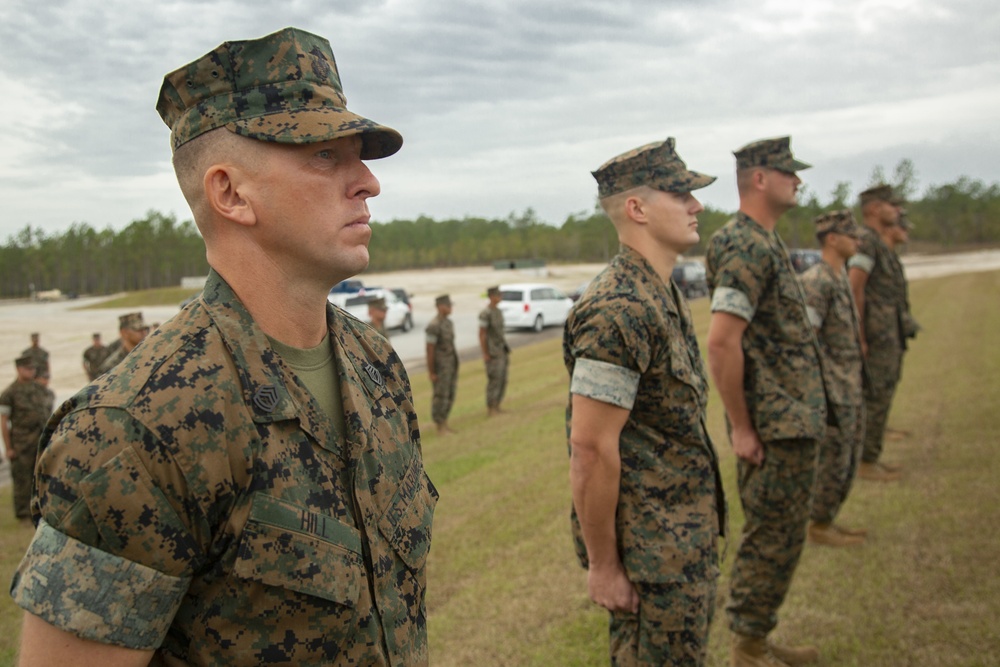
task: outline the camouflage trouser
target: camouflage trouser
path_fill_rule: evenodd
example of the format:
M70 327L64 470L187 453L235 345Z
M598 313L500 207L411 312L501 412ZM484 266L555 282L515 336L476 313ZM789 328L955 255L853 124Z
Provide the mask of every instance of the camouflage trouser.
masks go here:
M655 583L635 583L640 599L639 613L612 612L610 616L610 646L611 664L615 667L642 666L688 666L705 664L709 632L714 614L716 589L716 581L712 580L699 582Z
M486 362L487 387L486 388L486 403L488 407L493 408L498 407L505 394L508 370L508 355L498 357L491 357L490 361Z
M894 341L882 341L869 347L868 362L870 382L865 388L864 397L866 415L862 461L866 463L876 463L880 458L884 442L884 435L893 398L901 374L902 348Z
M17 456L10 461L10 471L12 479L13 503L15 515L18 519L31 518L30 505L35 458L32 452L18 452Z
M436 363L437 382L433 382L432 418L435 423L442 423L448 419L455 397L458 373L458 364L450 360L444 363Z
M817 468L810 519L818 523L831 523L837 515L850 490L860 459L864 425L864 404L854 405L831 404L830 407L834 412L838 426L829 426L826 438L818 446Z
M764 637L777 625L777 611L786 596L804 544L816 467L816 441L811 439L791 439L764 442L765 461L758 467L738 459L737 466L738 484L745 522L730 581L730 598L726 608L731 631L754 637Z

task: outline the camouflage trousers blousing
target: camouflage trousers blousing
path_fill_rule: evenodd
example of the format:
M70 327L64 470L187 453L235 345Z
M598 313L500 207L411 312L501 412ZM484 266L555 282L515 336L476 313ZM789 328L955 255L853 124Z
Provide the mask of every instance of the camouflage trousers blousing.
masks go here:
M754 466L741 460L737 462L738 485L745 521L730 580L730 598L726 608L729 619L729 627L734 632L754 637L764 637L777 625L777 611L785 598L804 545L815 476L817 443L811 439L787 439L763 443L765 458L761 466Z
M487 407L492 408L498 407L504 396L507 384L508 366L508 356L504 355L500 357L493 356L486 364L487 385L486 390L486 401Z
M835 412L837 426L828 426L827 437L818 445L817 468L810 519L818 523L830 523L834 521L851 488L860 460L864 429L864 405L830 404L830 408Z
M647 583L635 582L640 601L638 613L614 612L610 613L610 656L612 667L632 667L645 666L684 667L706 664L709 632L714 615L716 590L715 579L694 582Z
M433 383L432 418L435 423L443 423L448 419L456 394L458 371L458 363L436 363L437 381Z

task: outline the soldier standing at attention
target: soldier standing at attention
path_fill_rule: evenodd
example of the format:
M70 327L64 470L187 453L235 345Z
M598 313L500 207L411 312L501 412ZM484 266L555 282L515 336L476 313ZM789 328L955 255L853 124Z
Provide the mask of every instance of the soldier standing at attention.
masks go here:
M103 375L60 408L43 434L34 507L37 530L10 588L15 602L26 610L20 650L21 666L72 664L129 665L427 665L426 566L436 492L424 472L417 420L405 369L383 337L326 302L330 286L365 269L371 232L367 202L381 187L363 160L387 157L401 148L399 133L348 111L330 43L320 37L289 27L260 39L228 42L165 77L156 108L171 131L174 169L206 245L211 270L202 294L123 360L116 372Z
M51 392L36 382L36 359L25 354L15 360L17 378L0 395L0 429L5 447L5 454L9 462L13 488L13 504L16 518L29 523L31 516L30 505L33 473L40 435L45 424L52 412Z
M367 302L369 318L371 326L380 334L384 337L388 337L388 333L385 326L385 322L387 313L387 306L384 297L376 297L371 299Z
M891 403L900 377L905 338L902 324L906 310L906 286L901 267L894 252L900 217L900 204L891 186L882 184L868 189L859 195L864 224L859 251L848 262L848 275L858 310L861 329L862 350L868 362L870 381L864 394L866 419L863 450L858 476L869 481L896 481L902 477L900 467L880 461Z
M836 426L828 426L826 436L819 446L817 469L808 534L809 541L816 544L839 547L862 544L867 531L840 526L834 521L849 492L860 460L864 426L862 389L864 372L857 312L846 272L846 261L857 252L860 230L850 209L824 213L815 219L816 235L822 250L822 261L811 267L800 276L805 293L808 315L819 339L825 386Z
M117 366L147 335L149 328L145 325L143 316L141 312L125 313L119 317L119 338L106 347L106 358L100 363L98 375L108 372Z
M433 388L432 417L439 434L454 433L447 421L454 401L457 383L459 359L455 345L454 326L449 317L452 311L452 303L448 294L437 296L435 302L437 316L426 326L426 353L428 372Z
M100 368L108 353L108 348L102 344L100 333L94 333L92 337L92 344L85 349L83 353L83 368L90 381L94 380L100 373Z
M493 416L501 413L500 403L504 397L507 383L510 349L506 341L503 312L497 307L502 298L499 286L494 286L487 289L489 304L479 315L479 339L487 374L486 401L489 416Z
M670 277L678 256L698 242L697 214L704 209L691 191L710 185L716 178L688 170L670 138L623 153L595 170L601 206L614 224L622 249L592 282L570 314L564 330L564 359L571 378L567 424L573 504L572 525L577 554L587 571L590 599L610 611L610 651L612 665L688 666L705 664L709 631L714 613L718 567L717 540L725 525L725 503L716 452L705 428L708 384L687 302Z
M787 593L805 541L815 470L816 446L826 432L826 405L817 340L807 316L803 295L784 243L774 229L780 216L797 204L797 189L801 181L795 172L810 167L792 157L789 137L757 141L735 151L740 207L737 216L711 237L706 254L707 279L712 295L708 345L709 368L726 410L733 449L737 457L738 490L746 518L731 577L727 611L732 632L732 666L741 667L808 664L819 656L814 647L791 648L775 644L766 638L777 624L777 612Z
M45 371L51 373L49 362L49 352L40 346L40 333L34 332L30 334L31 346L23 350L20 356L27 356L32 359L36 371Z

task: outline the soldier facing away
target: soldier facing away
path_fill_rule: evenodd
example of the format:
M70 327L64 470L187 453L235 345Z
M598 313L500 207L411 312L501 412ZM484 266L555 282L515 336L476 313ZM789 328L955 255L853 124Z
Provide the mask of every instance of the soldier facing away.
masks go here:
M423 468L418 426L406 371L383 337L326 302L330 286L365 269L371 232L367 200L381 188L364 161L393 155L403 143L398 132L348 111L328 40L291 27L258 39L228 42L165 77L156 108L170 129L175 173L206 244L210 273L202 294L109 372L64 404L45 430L37 473L36 534L12 582L13 600L27 611L22 637L21 664L320 665L425 665L427 661L425 587L431 523L437 494Z
M15 360L16 378L0 395L0 429L5 447L5 454L9 462L12 481L14 513L17 519L28 522L31 516L30 505L33 472L38 448L38 441L45 423L52 413L52 399L50 391L36 382L36 373L44 373L47 377L47 371L36 371L36 359L30 356L23 355Z
M827 433L819 446L816 477L808 533L810 543L840 547L862 544L867 533L864 529L851 529L836 523L835 519L850 490L860 459L864 425L862 388L865 375L857 312L846 271L846 261L857 252L860 230L850 209L845 209L822 214L815 219L816 235L822 250L822 260L799 276L805 292L808 316L818 335L826 390L835 425L828 426Z
M108 348L103 345L100 332L92 334L92 343L83 351L83 367L89 381L93 380L101 373L100 369L108 354Z
M40 346L40 334L34 331L30 336L31 345L21 352L21 357L27 356L31 359L35 367L36 371L43 371L51 373L51 369L49 363L49 352Z
M707 279L712 294L708 346L709 366L726 411L733 450L737 458L737 480L745 521L731 576L727 611L733 636L731 656L733 667L802 664L816 660L819 654L814 647L791 648L772 643L767 637L777 623L777 612L786 595L804 543L815 472L816 446L826 431L826 403L817 342L787 250L775 227L780 216L797 205L798 171L810 166L793 158L788 137L753 142L735 152L740 206L737 216L712 236L706 253Z
M487 289L489 304L479 315L479 340L487 374L486 401L489 416L493 416L502 412L500 406L505 394L508 376L510 348L506 342L503 312L497 307L503 296L498 286L492 286Z
M671 138L634 149L610 160L595 171L601 205L613 223L623 249L591 283L570 314L564 329L563 356L571 379L567 422L573 502L572 525L577 554L587 573L590 599L610 611L610 652L612 665L704 665L715 604L719 536L724 530L726 509L716 452L705 428L708 384L687 302L670 277L678 256L698 242L697 214L704 209L691 191L711 184L716 179L687 169Z
M449 294L437 296L434 303L438 314L425 328L426 342L426 354L428 373L433 386L432 418L440 434L455 433L448 423L448 419L455 397L458 375L459 359L455 343L454 325L450 317L452 310L452 304Z

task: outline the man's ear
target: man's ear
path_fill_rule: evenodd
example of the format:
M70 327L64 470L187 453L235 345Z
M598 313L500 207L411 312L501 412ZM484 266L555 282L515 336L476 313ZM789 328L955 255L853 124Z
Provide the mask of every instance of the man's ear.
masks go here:
M218 216L242 225L251 226L256 223L256 217L251 202L243 196L244 172L233 164L222 163L213 165L206 171L204 179L204 188L207 204Z
M624 203L624 209L626 216L630 221L643 225L648 222L644 199L637 195L628 196Z

